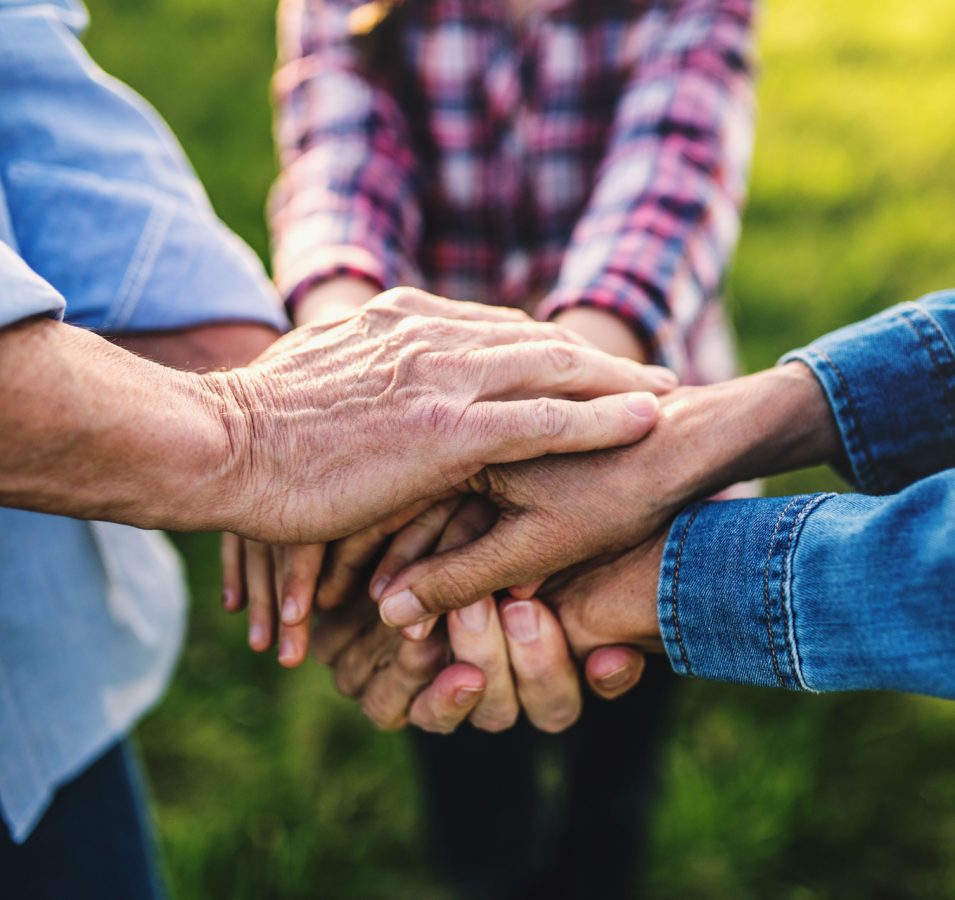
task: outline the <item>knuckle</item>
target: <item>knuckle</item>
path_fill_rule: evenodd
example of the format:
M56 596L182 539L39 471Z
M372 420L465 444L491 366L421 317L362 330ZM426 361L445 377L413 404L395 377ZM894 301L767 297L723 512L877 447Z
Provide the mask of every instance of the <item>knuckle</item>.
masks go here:
M537 728L547 733L555 734L564 731L576 723L580 715L581 707L579 702L569 702L548 709L546 715L540 717L534 722Z
M513 727L517 722L519 715L519 710L515 705L512 709L488 711L479 708L471 716L469 721L475 728L490 733L500 733Z
M352 667L344 665L335 666L334 673L334 680L336 688L341 695L346 697L353 698L357 696L359 689L357 674Z
M426 403L423 411L421 424L430 432L438 436L447 436L457 430L465 413L465 409L458 404L446 398L435 398Z
M361 712L381 731L392 731L399 730L405 723L405 717L402 712L396 710L394 704L387 698L379 693L368 693L361 701Z
M533 415L537 433L544 437L555 438L560 437L566 428L567 422L566 412L556 401L550 398L539 398L533 402Z
M553 370L562 374L572 374L580 368L580 356L572 346L555 341L546 343L547 361Z

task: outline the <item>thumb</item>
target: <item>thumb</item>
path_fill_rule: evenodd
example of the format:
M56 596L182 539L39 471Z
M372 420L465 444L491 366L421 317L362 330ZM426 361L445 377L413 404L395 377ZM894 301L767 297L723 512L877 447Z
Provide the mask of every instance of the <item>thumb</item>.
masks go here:
M501 518L489 532L471 543L415 562L395 576L379 604L381 619L391 627L404 628L425 620L434 615L468 606L489 595L514 584L525 584L546 576L561 566L556 554L559 548L543 553L537 539L531 513L517 518Z

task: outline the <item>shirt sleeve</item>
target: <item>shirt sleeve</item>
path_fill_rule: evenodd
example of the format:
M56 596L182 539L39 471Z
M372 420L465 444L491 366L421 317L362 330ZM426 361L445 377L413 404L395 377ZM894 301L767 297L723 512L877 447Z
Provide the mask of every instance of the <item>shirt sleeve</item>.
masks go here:
M753 139L752 34L753 0L685 0L670 5L673 11L635 48L633 73L619 101L609 143L589 204L575 228L557 283L538 311L545 318L571 306L592 306L610 310L627 319L654 359L682 372L687 370L686 334L716 298L738 236Z
M850 466L849 478L864 492L878 494L893 492L921 478L955 465L955 292L944 292L890 309L863 322L844 328L784 357L782 361L800 360L811 368L822 385L838 425Z
M281 329L287 324L280 302L257 256L220 222L182 150L161 118L141 97L102 71L84 50L76 32L85 18L78 8L32 3L11 12L0 2L0 82L3 86L0 123L0 214L10 233L8 242L29 268L67 299L66 322L107 333L178 329L211 321L258 321Z
M65 300L54 288L33 272L13 250L4 243L0 241L0 328L13 324L23 319L35 316L46 316L61 319L65 308Z
M673 669L680 674L738 683L815 691L884 689L955 698L955 597L951 585L955 562L955 470L947 470L887 497L825 494L696 504L682 512L673 525L665 548L658 593L661 634Z
M696 504L679 514L668 535L659 582L658 607L662 636L673 668L684 675L804 690L892 689L955 698L955 596L951 584L955 558L955 291L899 306L831 334L782 359L803 361L817 376L830 404L856 484L868 494L829 494Z
M275 124L281 171L270 200L274 271L281 295L291 303L317 282L342 273L364 278L382 289L420 280L415 263L421 228L421 214L415 186L416 163L404 117L392 94L365 75L360 58L349 37L348 15L358 3L342 0L285 0L279 6L279 66L274 80Z

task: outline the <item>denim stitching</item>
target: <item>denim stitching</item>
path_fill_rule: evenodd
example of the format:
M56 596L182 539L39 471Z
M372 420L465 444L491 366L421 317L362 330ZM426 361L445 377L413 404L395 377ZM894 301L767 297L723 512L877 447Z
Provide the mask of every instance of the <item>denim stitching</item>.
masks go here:
M815 352L826 362L830 365L837 377L845 397L845 401L850 422L849 435L858 446L863 456L866 468L865 481L869 482L876 493L880 493L883 486L879 474L874 465L871 451L864 431L861 426L861 419L847 380L834 360L824 350L816 348Z
M791 602L787 603L787 591L791 578L793 550L793 544L796 534L810 514L826 500L837 495L829 493L808 500L804 506L795 517L789 532L785 553L783 559L783 569L779 594L783 623L786 627L786 644L792 670L800 686L805 690L810 690L802 674L795 637L794 618ZM791 589L788 594L791 599Z
M683 550L690 529L702 507L698 507L692 514L686 524L678 547L675 565L671 600L672 608L672 620L682 660L688 675L693 675L693 671L689 661L688 654L683 639L679 622L678 607L678 586Z
M764 603L768 641L773 663L773 669L780 687L786 687L785 680L782 673L775 647L775 641L772 623L772 616L770 598L770 571L776 539L784 519L791 508L803 499L795 496L788 504L779 515L769 543L764 578Z
M913 304L909 309L903 310L900 316L907 326L911 329L929 357L932 367L929 375L942 377L945 381L943 374L947 364L952 362L951 353L945 353L947 360L940 360L933 346L936 340L943 338L940 328L933 318ZM955 428L955 408L949 406L944 409L948 420ZM919 326L924 323L933 331L931 336L924 334ZM947 348L942 340L943 347Z
M140 299L149 277L154 269L156 260L173 217L172 212L157 205L152 209L118 292L115 304L104 324L105 327L122 328L126 325Z

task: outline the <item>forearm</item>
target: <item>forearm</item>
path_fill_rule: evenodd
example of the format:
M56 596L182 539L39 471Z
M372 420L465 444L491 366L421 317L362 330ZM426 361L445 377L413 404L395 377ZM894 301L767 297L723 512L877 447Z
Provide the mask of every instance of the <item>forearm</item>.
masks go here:
M955 507L955 473L949 471L919 482L896 495L880 498L851 493L696 504L677 517L667 541L660 573L658 597L660 627L668 655L676 672L717 680L814 691L889 689L955 698L955 605L949 600L953 553L951 523Z
M703 388L681 388L662 400L661 421L643 444L667 465L655 467L666 474L661 486L663 506L674 513L691 500L709 496L734 483L812 465L832 462L842 456L838 430L822 389L810 370L800 363L790 363L777 368Z
M294 323L298 326L313 322L325 322L348 316L377 295L378 291L372 283L362 278L346 276L333 278L322 282L314 287L304 296L296 302L292 311Z
M83 330L46 320L30 320L0 331L0 379L5 399L0 415L0 504L52 513L122 522L142 527L184 530L213 529L228 511L229 470L232 460L225 422L228 406L214 379L177 372L132 355Z

